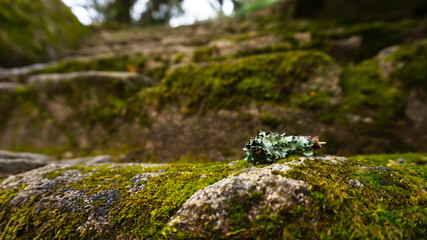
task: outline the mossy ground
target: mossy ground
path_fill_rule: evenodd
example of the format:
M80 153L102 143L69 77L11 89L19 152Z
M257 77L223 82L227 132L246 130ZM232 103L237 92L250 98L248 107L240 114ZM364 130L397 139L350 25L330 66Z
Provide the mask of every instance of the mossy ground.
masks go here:
M245 221L245 209L264 196L262 192L254 192L245 200L236 201L227 211L230 215L231 232L225 236L212 232L212 237L232 239L252 238L269 239L295 238L300 239L399 239L404 238L421 239L426 235L427 201L427 193L422 187L427 185L426 154L394 154L384 155L354 156L340 165L322 161L307 161L288 172L283 176L304 181L311 185L309 197L310 205L306 207L298 206L282 210L277 214L271 215L266 209L254 222ZM34 208L42 196L34 197L24 206L16 206L12 208L6 204L26 186L13 189L0 191L1 239L22 238L58 239L77 238L102 238L113 239L117 236L135 238L202 238L207 236L198 236L191 233L176 232L165 225L168 221L189 197L197 191L243 169L254 165L244 161L240 161L232 167L225 163L205 164L182 164L154 167L129 166L115 167L111 165L87 168L78 166L46 173L45 178L54 179L69 170L76 170L82 173L92 173L80 181L64 186L59 185L49 191L44 196L55 195L59 189L70 188L83 192L89 197L106 190L113 190L118 192L119 199L114 201L107 209L111 225L108 230L95 233L90 231L77 232L76 228L84 223L89 213L81 212L71 213L64 209L46 208L43 212L33 213ZM128 191L133 183L132 179L135 175L147 172L157 172L162 173L149 179L143 190L132 196ZM357 179L364 185L359 189L350 187L349 181ZM105 207L105 199L92 203L99 208ZM397 163L402 157L406 163Z

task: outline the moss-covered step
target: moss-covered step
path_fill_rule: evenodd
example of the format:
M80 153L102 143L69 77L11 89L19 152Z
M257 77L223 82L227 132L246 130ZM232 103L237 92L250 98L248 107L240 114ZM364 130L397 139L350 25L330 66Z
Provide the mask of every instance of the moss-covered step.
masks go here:
M77 47L80 39L88 33L87 29L82 25L72 13L70 9L60 0L0 0L0 21L2 24L0 31L0 66L5 67L11 67L27 65L33 63L55 59L64 54L64 49L68 49L72 47Z
M224 142L231 139L220 137L216 129L210 128L218 134L208 136L199 130L221 118L224 125L223 129L232 127L229 122L242 122L245 117L230 113L230 120L224 121L227 117L218 115L218 110L226 108L230 111L249 106L255 101L260 104L264 102L276 102L288 106L300 106L305 109L326 108L334 103L339 96L338 81L339 70L330 57L320 52L299 51L242 58L206 66L191 66L174 70L157 87L144 89L144 84L129 84L119 79L113 79L106 81L89 76L83 77L78 73L52 74L31 76L28 80L31 84L15 91L7 102L20 101L12 107L11 118L5 119L3 140L1 144L8 149L22 151L34 151L56 156L67 151L83 151L83 155L100 150L118 148L144 150L150 145L156 147L148 151L148 155L153 155L161 161L180 158L190 153L200 154L207 145L199 145L202 138L210 147L211 151L222 152L229 157L240 157L234 152L240 144L252 135L252 131L242 130L246 136L236 136L234 147L230 147ZM194 114L192 120L184 116L198 112L197 104L204 104L203 113L212 110L213 118L205 118ZM181 135L189 141L178 143L168 135ZM161 121L169 118L182 119L178 121ZM180 101L187 96L191 99L188 103ZM42 149L59 150L52 152L46 152ZM304 96L302 100L292 101L300 96ZM80 76L71 81L70 76ZM164 105L163 110L154 106Z
M334 156L294 157L283 159L272 165L254 165L243 160L226 163L192 164L103 164L90 167L52 165L0 180L0 239L74 239L222 239L279 239L288 238L311 239L424 239L427 227L427 154L407 154L357 156L347 158Z
M245 57L206 64L192 65L171 70L159 85L149 88L136 84L127 84L120 80L100 81L89 77L49 84L38 84L16 89L14 93L2 94L1 109L6 109L0 119L1 125L0 146L11 150L43 153L58 157L70 151L79 156L93 154L109 154L116 156L133 152L145 152L134 161L156 160L161 162L178 160L190 156L204 159L227 160L241 157L242 142L246 141L259 130L270 130L292 134L318 135L330 143L325 150L332 154L342 154L405 151L425 151L426 129L425 93L423 64L426 40L410 43L382 51L378 56L356 65L341 68L326 54L316 51L293 51ZM347 144L349 138L353 144Z

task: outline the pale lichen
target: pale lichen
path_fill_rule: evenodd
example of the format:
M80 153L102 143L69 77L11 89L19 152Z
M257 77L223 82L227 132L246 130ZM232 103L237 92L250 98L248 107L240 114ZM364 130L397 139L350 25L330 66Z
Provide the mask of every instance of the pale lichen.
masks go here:
M247 162L266 164L264 163L272 163L280 159L288 156L297 152L302 152L306 156L313 156L313 149L320 148L320 145L317 137L305 136L286 136L284 132L283 134L268 132L260 131L259 135L254 138L251 138L249 142L244 146L246 147L242 149L246 152L247 156L245 159Z

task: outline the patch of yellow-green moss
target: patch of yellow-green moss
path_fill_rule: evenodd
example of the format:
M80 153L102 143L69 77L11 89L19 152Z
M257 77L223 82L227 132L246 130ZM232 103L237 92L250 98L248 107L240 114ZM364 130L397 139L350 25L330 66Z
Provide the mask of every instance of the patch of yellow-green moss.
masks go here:
M412 165L422 159L426 159L427 154L395 154L393 155L376 155L351 157L349 161L339 164L323 161L307 161L284 174L280 172L273 173L289 178L306 181L311 186L308 200L310 203L307 207L299 206L284 208L277 214L270 214L266 208L253 222L245 221L238 210L245 208L245 199L231 207L233 217L241 216L239 221L233 222L230 233L225 236L213 235L217 238L238 239L246 239L256 236L262 239L338 239L385 238L389 239L402 238L421 239L426 235L427 205L427 196L425 187L427 183L426 165ZM404 158L408 165L396 166L387 163L391 161L396 161ZM364 185L359 188L353 187L350 182L357 180ZM416 167L420 171L416 173L409 166Z
M69 171L78 171L84 174L88 174L83 180L66 185L58 185L44 196L53 195L61 189L71 189L84 192L86 196L90 197L105 190L112 190L117 191L120 199L114 202L114 206L108 209L110 228L104 232L83 231L79 232L75 230L84 223L89 213L85 212L71 213L66 210L52 207L38 214L32 212L37 203L43 196L34 197L26 206L18 206L13 210L6 203L24 187L0 192L0 201L1 205L0 212L4 221L0 221L0 226L4 229L3 236L7 238L23 237L28 238L88 238L99 237L105 239L112 239L118 236L144 238L163 238L163 229L169 219L190 196L200 189L216 182L247 165L243 160L232 167L225 163L205 164L179 164L167 166L159 166L145 167L138 165L119 166L107 165L95 167L84 167L78 166L59 169L43 175L48 179L54 179ZM133 178L137 175L145 173L155 173L147 182L138 183L146 185L133 195L129 192L134 182ZM104 201L91 203L99 207L103 207Z
M216 47L212 47L208 46L209 47L202 47L196 50L193 57L194 62L202 62L211 61L219 58L217 56L219 51Z
M391 78L395 78L402 82L402 83L407 89L413 88L427 90L427 67L427 40L423 40L407 44L400 46L398 50L390 56L388 60L402 65L398 65Z
M395 120L404 118L404 110L406 103L406 93L402 91L400 82L384 78L378 64L378 59L369 59L355 66L349 66L343 70L341 78L341 85L343 92L341 111L346 114L360 114L366 117L372 117L375 124L383 126L394 122Z
M210 109L229 108L240 106L249 100L255 100L256 102L273 101L284 103L291 97L292 93L296 93L298 86L307 81L312 74L323 70L332 63L332 59L326 55L320 52L311 52L297 51L293 52L254 56L201 66L194 65L173 70L168 73L159 86L145 93L144 96L149 96L159 102L165 104L172 101L181 100L182 107L191 110L198 109L202 106L205 109Z

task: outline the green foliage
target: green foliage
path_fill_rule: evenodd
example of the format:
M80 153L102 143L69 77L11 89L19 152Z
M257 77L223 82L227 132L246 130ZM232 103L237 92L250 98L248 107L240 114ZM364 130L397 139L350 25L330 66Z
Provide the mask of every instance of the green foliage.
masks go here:
M36 0L32 1L0 0L0 20L1 24L0 33L0 66L18 66L48 60L62 53L64 48L72 47L76 47L80 39L87 34L87 30L80 23L67 7L59 0Z
M313 156L313 149L315 145L315 139L310 137L300 136L285 136L285 133L281 134L269 132L260 131L259 135L252 139L247 143L243 149L247 155L245 160L256 164L258 163L262 164L269 163L273 163L282 158L285 158L289 155L294 154L297 152L302 152L306 156Z
M235 14L236 16L240 17L244 17L253 12L260 9L268 6L275 2L274 0L249 0L251 1L246 1L240 5L242 6L238 8Z
M217 55L217 53L218 49L214 47L201 47L194 52L194 56L193 58L194 62L200 62L211 61L215 59L215 55Z

